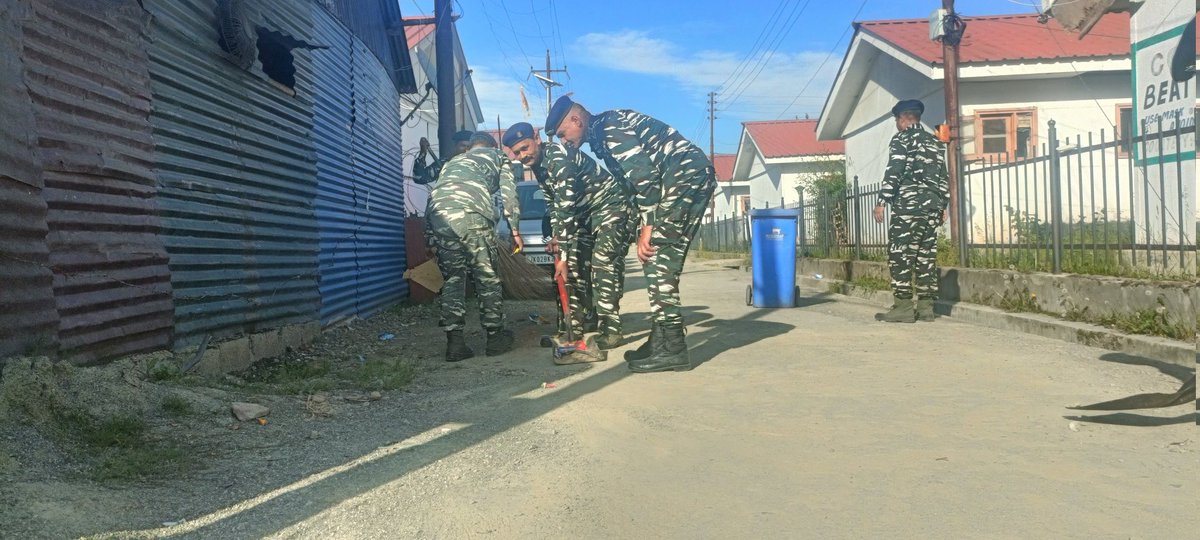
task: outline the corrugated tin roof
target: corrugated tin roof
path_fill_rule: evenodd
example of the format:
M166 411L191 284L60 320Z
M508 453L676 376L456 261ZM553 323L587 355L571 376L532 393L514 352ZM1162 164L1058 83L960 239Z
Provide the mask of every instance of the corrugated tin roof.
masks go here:
M1065 31L1055 23L1039 24L1037 14L963 17L967 27L960 49L960 63L1006 62L1028 60L1056 60L1066 58L1095 58L1127 56L1130 50L1129 33L1129 16L1126 12L1105 15L1082 41L1076 34ZM942 64L942 43L929 39L929 19L903 19L859 22L855 26L876 36L930 64Z
M333 0L336 14L351 30L378 58L382 64L390 70L391 79L400 93L415 93L417 88L409 51L410 47L406 39L406 31L401 31L402 16L398 2L394 0Z
M736 154L715 154L711 157L716 173L717 181L730 181L733 176L734 165L736 160Z
M410 21L426 20L430 17L405 17L404 21L410 22L404 27L408 47L410 50L416 48L422 40L434 33L436 25L429 22L414 24Z
M818 141L816 135L817 120L789 120L785 121L765 121L743 122L745 128L762 154L766 158L775 158L817 155L842 154L844 150L844 141Z

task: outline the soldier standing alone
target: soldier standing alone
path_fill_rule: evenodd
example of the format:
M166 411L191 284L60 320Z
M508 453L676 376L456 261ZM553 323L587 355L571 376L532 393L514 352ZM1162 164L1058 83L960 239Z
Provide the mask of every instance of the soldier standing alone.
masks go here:
M874 210L874 220L883 223L885 206L891 206L891 217L888 229L889 249L889 265L895 301L892 310L875 316L879 321L896 322L932 321L934 317L933 304L938 294L938 272L936 266L937 233L944 220L948 199L948 178L942 143L921 125L924 104L917 100L904 100L892 108L898 132L890 141L889 158L878 203Z
M494 146L495 140L485 134L478 134L471 140L476 146L446 162L431 193L426 213L427 244L436 247L439 268L445 280L440 296L440 325L447 334L446 360L452 362L471 358L474 354L463 339L466 308L466 281L468 273L474 276L476 293L480 302L480 320L487 334L486 352L489 357L502 354L513 348L514 334L505 328L502 301L502 288L496 269L497 254L496 231L497 220L493 197L499 192L504 213L512 228L513 241L516 246L523 245L517 226L519 222L519 202L515 187L512 161L499 149L486 147L489 143Z
M613 110L594 115L564 95L551 108L545 124L548 135L560 137L565 144L577 148L585 141L595 155L604 160L610 172L630 187L640 214L640 227L636 247L646 278L653 323L650 339L636 351L626 352L629 370L640 373L691 369L679 296L679 283L687 252L716 186L714 167L703 151L665 123L632 110Z

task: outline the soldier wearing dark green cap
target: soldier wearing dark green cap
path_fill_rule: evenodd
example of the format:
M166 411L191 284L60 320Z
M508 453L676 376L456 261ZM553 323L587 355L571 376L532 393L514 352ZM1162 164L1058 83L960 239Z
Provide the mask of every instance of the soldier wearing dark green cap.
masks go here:
M874 218L879 224L884 221L886 207L891 206L891 216L888 230L889 246L889 263L895 305L890 311L877 315L876 319L888 322L932 321L934 317L933 305L938 293L938 272L936 266L937 233L944 221L949 195L948 175L945 163L943 144L920 124L924 106L918 99L898 102L892 109L898 132L890 141L889 157L878 202L874 210Z
M624 259L629 249L633 206L629 189L580 150L557 142L542 142L529 123L517 123L504 132L503 142L521 162L533 170L546 193L553 237L563 255L555 263L556 278L562 273L572 285L570 299L573 320L569 322L577 335L582 335L585 314L590 311L585 292L590 281L600 335L595 339L600 349L610 349L619 345L623 337L619 309L624 283Z
M640 214L640 227L636 246L647 280L653 323L650 339L636 351L626 353L630 370L637 372L649 372L691 369L679 296L679 282L688 249L715 189L716 183L713 166L703 151L665 123L632 110L614 110L593 115L583 107L564 96L555 103L547 117L546 128L548 134L560 137L564 143L577 148L586 141L594 154L604 160L610 172L630 187Z
M490 356L502 354L513 348L514 334L505 328L502 301L502 287L496 269L498 254L496 235L497 217L493 199L499 193L503 212L511 225L514 244L519 247L523 245L517 227L520 217L512 161L501 150L489 146L486 139L478 137L471 140L473 148L448 160L441 169L439 178L430 195L426 213L427 244L437 248L438 264L445 281L440 294L440 325L447 334L446 361L460 361L475 355L463 339L466 308L466 281L468 273L474 277L475 290L480 302L480 318L487 335L486 354Z
M445 160L435 158L431 163L426 164L426 157L431 151L428 140L423 137L420 140L420 147L419 152L414 161L413 172L413 180L416 184L425 185L435 182L438 178L440 170L445 165ZM457 131L452 138L454 148L451 158L465 152L470 148L473 131Z

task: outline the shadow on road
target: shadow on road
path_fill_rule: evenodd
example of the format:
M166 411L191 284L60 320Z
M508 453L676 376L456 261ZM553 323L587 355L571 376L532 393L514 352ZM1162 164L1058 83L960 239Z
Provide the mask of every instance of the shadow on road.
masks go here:
M1195 386L1196 376L1194 369L1154 359L1122 353L1110 353L1100 356L1101 360L1120 364L1152 367L1164 374L1184 382L1183 386L1173 393L1153 393L1141 394L1080 407L1070 407L1076 409L1109 410L1155 409L1190 404L1196 400ZM1063 417L1072 420L1105 424L1144 427L1152 427L1197 422L1197 417L1195 413L1172 418L1167 418L1131 413L1114 413L1099 415L1069 415Z
M1200 418L1196 413L1190 413L1170 418L1149 416L1130 413L1115 413L1115 414L1080 416L1065 415L1064 419L1094 423L1135 427L1158 427L1199 422Z

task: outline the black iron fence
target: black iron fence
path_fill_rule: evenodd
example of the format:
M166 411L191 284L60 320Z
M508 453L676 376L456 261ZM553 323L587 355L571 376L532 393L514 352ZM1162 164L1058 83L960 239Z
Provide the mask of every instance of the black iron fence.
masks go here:
M1193 278L1197 275L1197 256L1200 225L1196 219L1194 161L1195 125L1162 130L1150 136L1117 138L1104 132L1060 140L1051 120L1046 141L1033 156L1014 160L990 158L967 163L959 188L958 242L951 242L948 224L939 240L939 262L944 265L1104 275ZM886 261L888 210L880 224L872 214L882 184L863 184L856 176L841 189L805 197L790 206L801 208L797 237L800 256ZM747 251L749 224L744 216L703 224L701 248L716 251ZM1184 160L1154 159L1160 154L1184 155Z

